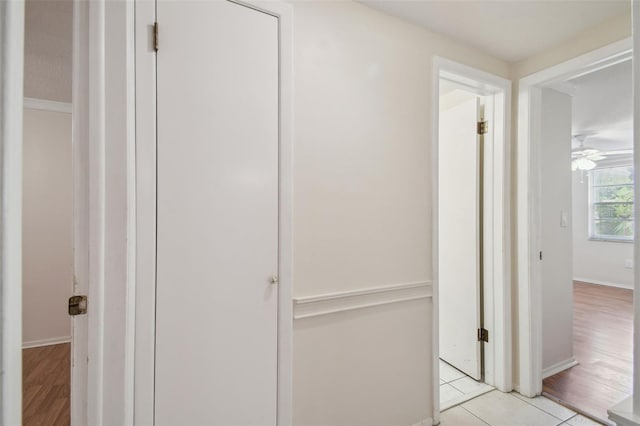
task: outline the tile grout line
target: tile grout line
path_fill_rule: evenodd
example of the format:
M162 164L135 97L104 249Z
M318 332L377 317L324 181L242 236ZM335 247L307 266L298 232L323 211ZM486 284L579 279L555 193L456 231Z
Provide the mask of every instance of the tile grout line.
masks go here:
M460 405L461 408L466 411L473 416L477 418L484 423L490 426L491 426L490 423L489 423L472 412L464 407L464 405Z
M557 405L574 413L572 416L565 420L564 420L549 412L529 402L528 401L514 396L516 398L541 411L559 420L563 423L575 417L578 413L577 413L573 410L571 410L561 405L556 403L550 399L546 398L547 399L551 402ZM545 398L544 396L540 396L538 397ZM535 398L531 398L529 399L533 399ZM522 396L525 398L527 397Z

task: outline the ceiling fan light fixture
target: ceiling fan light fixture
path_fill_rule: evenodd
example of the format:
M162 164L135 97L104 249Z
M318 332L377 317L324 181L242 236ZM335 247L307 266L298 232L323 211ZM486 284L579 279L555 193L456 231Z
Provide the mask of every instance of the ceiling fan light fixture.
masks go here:
M585 158L579 158L572 161L572 169L573 171L578 170L591 170L595 168L597 164L593 161L589 159Z

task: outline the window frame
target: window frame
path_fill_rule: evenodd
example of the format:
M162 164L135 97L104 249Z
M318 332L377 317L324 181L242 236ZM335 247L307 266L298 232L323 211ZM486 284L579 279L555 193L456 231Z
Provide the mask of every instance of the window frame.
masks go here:
M588 234L587 236L589 241L611 242L622 243L634 243L634 236L626 237L619 237L611 235L599 235L595 234L594 211L593 207L594 201L594 188L599 188L607 185L602 185L594 186L593 181L593 172L604 169L623 168L633 167L633 164L624 162L624 164L618 164L599 167L588 172L587 195L588 221ZM634 183L615 185L616 186L631 186L632 190L635 185L635 181ZM631 220L635 228L635 218L632 214ZM631 203L633 209L633 204L635 203L635 198Z

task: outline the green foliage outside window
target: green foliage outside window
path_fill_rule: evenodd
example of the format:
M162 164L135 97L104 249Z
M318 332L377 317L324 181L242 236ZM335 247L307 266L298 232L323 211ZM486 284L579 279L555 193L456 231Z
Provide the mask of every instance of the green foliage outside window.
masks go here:
M630 240L633 238L634 227L633 220L633 167L613 167L592 170L590 182L591 200L591 238Z

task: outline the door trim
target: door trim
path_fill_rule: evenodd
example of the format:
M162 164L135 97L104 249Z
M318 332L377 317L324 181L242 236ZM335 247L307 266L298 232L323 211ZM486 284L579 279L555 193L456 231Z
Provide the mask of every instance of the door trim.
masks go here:
M540 177L539 150L541 103L540 90L541 86L596 71L631 58L632 41L628 38L611 44L530 75L519 80L518 107L517 176L517 212L518 318L520 380L518 392L529 397L539 395L542 391L542 310L541 267L538 255L541 246Z
M0 312L2 316L2 328L0 348L0 367L4 373L0 377L0 424L21 424L22 412L22 208L23 82L24 46L24 0L0 3L0 24L2 28L0 35L0 72L4 78L0 82L1 87L0 116L0 168L2 172L0 179L1 212L0 217L1 232L0 253Z
M439 361L438 266L438 149L439 127L439 81L442 76L471 88L480 95L492 98L495 113L490 124L494 131L493 142L484 144L490 147L485 154L485 199L494 201L484 205L484 270L485 296L484 300L485 326L491 333L490 343L485 346L485 366L490 365L485 381L503 391L512 391L511 297L510 232L510 133L511 81L489 73L439 57L434 57L432 76L432 141L431 145L433 221L432 225L433 311L433 391L434 423L438 424L440 415L439 388ZM489 224L487 218L494 218Z
M135 82L135 95L136 123L135 130L136 184L135 207L137 212L135 222L136 256L135 273L136 279L135 302L135 346L134 365L135 387L133 398L133 424L154 424L155 305L156 183L156 102L155 97L156 79L156 59L151 44L151 26L156 19L155 1L135 0ZM278 345L277 426L290 426L292 422L292 355L293 321L292 289L293 277L293 58L292 6L280 1L244 1L228 0L277 17L279 24L279 107L280 111L279 172L279 244Z

